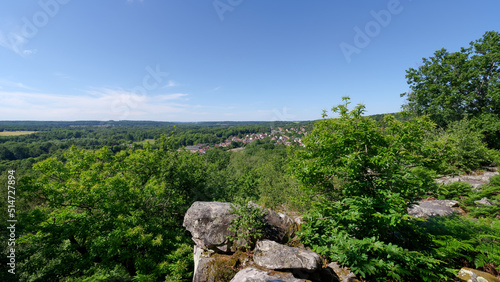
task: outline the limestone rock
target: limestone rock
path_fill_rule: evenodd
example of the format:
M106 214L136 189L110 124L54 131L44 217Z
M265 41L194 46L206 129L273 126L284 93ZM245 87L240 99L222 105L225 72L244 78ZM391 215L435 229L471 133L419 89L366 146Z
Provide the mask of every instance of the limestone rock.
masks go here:
M458 275L458 279L461 281L468 282L500 282L500 279L498 279L492 275L488 273L469 268L463 268L459 271Z
M212 251L207 251L195 246L195 266L193 278L193 282L211 282L228 281L234 277L238 271L236 270L241 267L245 267L254 266L255 264L248 255L247 253L241 252L237 252L231 255L216 253Z
M197 280L196 276L199 275L197 271L200 264L200 261L203 261L202 264L206 263L202 260L211 256L202 249L199 246L195 245L194 248L194 274L193 281L197 281ZM202 273L202 272L203 271L199 272Z
M437 183L442 183L446 184L458 181L466 182L470 184L473 188L474 189L478 189L479 186L489 183L489 179L494 176L499 174L499 172L495 170L497 169L495 168L488 168L488 169L493 171L488 171L483 173L479 173L470 175L450 176L448 176L442 177L436 180Z
M245 242L236 242L233 247L226 238L235 234L227 230L233 220L236 216L231 213L231 203L215 202L194 202L185 214L183 226L191 233L194 242L203 249L208 250L213 250L217 252L224 252L235 251L236 247L245 245ZM264 218L264 227L262 239L268 239L281 242L287 241L294 233L297 229L297 225L293 219L284 214L265 209L253 203L249 203L265 211Z
M213 202L194 202L185 215L183 225L187 230L191 232L193 241L199 246L204 249L207 250L211 249L220 252L226 252L229 250L227 237L234 234L226 229L235 217L236 216L230 213L231 207L231 203Z
M254 253L254 262L258 265L270 269L291 269L314 270L320 269L321 261L320 257L317 253L303 249L282 245L273 241L268 240L265 240L257 242Z
M265 271L252 267L248 267L238 272L230 282L289 282L305 282L306 280L293 277L293 275L289 273L283 273L271 271Z
M213 277L211 277L210 265L214 259L209 257L200 257L196 263L195 270L193 276L193 282L216 282Z
M362 281L358 278L357 278L355 274L350 271L349 268L339 266L336 262L331 262L327 267L333 270L333 272L337 275L338 279L338 281L343 282L355 282Z
M251 205L264 211L264 220L265 224L263 232L263 239L267 239L283 243L287 240L292 237L294 233L298 230L296 222L290 217L282 213L278 213L274 211L266 209L252 202L250 202Z
M475 201L473 202L477 204L488 205L494 205L495 203L489 200L485 197L480 200Z
M304 221L304 217L302 216L297 216L299 217L295 217L294 220L297 225L299 228L303 225Z
M421 218L427 218L431 216L445 216L450 215L457 212L461 211L455 208L458 207L458 201L450 200L431 200L427 201L419 201L418 204L414 205L407 210L409 215Z

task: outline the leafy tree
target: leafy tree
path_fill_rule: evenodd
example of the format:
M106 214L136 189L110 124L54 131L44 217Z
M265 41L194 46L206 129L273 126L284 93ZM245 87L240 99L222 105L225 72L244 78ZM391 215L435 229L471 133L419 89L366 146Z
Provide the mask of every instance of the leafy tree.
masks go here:
M362 116L365 109L363 105L358 105L352 110L348 110L349 98L343 97L345 103L331 109L340 117L328 119L325 111L323 120L317 122L310 135L304 138L305 150L297 152L291 166L295 175L307 188L322 194L324 199L320 201L307 217L302 230L301 239L315 250L342 264L348 265L355 273L371 281L390 278L396 280L429 280L443 278L446 274L438 270L440 261L424 253L430 252L428 246L429 240L416 229L406 209L416 200L427 192L432 179L421 179L426 175L415 170L422 162L422 156L418 154L423 144L424 132L432 128L433 124L427 118L418 118L404 122L398 121L391 116L385 117L380 127L373 119Z
M81 150L73 147L64 155L64 160L50 158L33 166L39 175L24 180L24 184L19 190L25 191L24 197L32 197L33 208L23 215L22 221L25 227L19 240L22 260L19 265L22 281L94 280L104 277L110 279L121 273L122 278L133 278L139 281L151 281L161 279L172 281L189 278L192 270L191 243L182 226L183 213L194 200L210 200L206 174L210 171L199 155L186 152L166 150L165 143L155 150L147 146L141 150L125 150L114 154L106 147L96 151Z
M406 96L408 101L406 108L418 114L428 114L439 126L446 126L448 123L466 118L475 118L479 124L483 124L482 119L488 119L489 128L485 128L490 145L494 142L499 142L499 137L500 91L500 33L493 31L487 31L482 38L470 43L469 48L463 48L458 52L449 52L444 48L435 52L433 57L423 59L423 63L420 67L407 70L406 80L410 86L411 91L400 95ZM496 147L500 146L500 143L496 143ZM497 125L491 128L493 124Z
M479 169L483 166L497 163L499 158L497 150L487 148L487 144L483 140L483 136L481 132L473 122L466 119L450 122L447 129L436 128L428 133L425 140L426 158L426 165L432 168L442 174L447 174L461 172L468 172Z

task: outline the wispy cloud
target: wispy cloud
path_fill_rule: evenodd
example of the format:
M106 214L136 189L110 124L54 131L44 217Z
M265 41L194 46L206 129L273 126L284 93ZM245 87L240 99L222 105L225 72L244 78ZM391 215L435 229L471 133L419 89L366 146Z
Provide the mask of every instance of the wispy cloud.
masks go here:
M36 89L32 87L30 87L20 82L17 82L7 79L0 78L0 86L11 88L14 88L28 90L36 91Z
M187 94L180 93L151 96L140 96L135 93L119 89L113 89L104 88L87 91L84 95L65 95L45 93L37 93L18 91L0 91L0 120L108 120L112 119L116 120L129 119L156 120L164 120L178 118L177 114L187 113L193 107L188 104L178 103L186 99Z
M163 101L171 100L175 100L188 96L188 94L182 93L176 93L174 94L157 95L155 96L154 97L159 99Z
M22 51L23 53L23 55L31 55L37 53L38 50L36 49L26 49Z
M54 72L53 75L59 78L73 80L74 78L70 76L65 73L61 72Z

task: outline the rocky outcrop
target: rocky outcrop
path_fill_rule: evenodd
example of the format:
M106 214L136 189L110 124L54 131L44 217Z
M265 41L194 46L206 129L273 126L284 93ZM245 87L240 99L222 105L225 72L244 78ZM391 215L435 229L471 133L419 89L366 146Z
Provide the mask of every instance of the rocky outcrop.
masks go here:
M233 235L233 233L227 230L228 227L236 216L230 213L231 203L213 202L194 202L185 215L183 225L191 233L193 241L201 248L207 250L212 250L220 252L224 252L228 251L228 243L227 236Z
M320 257L317 253L303 249L282 245L273 241L267 240L257 242L254 252L254 262L258 265L270 269L292 269L311 270L309 271L318 270L321 266L321 261Z
M499 172L495 170L497 169L495 168L488 168L492 171L488 171L483 173L479 173L471 175L449 176L442 177L436 180L437 183L441 183L446 184L459 181L468 183L475 189L484 184L488 184L489 183L489 179L494 176L499 174Z
M500 279L498 279L494 276L488 273L469 268L463 268L459 271L458 275L458 279L461 281L466 282L500 282Z
M484 205L492 205L496 204L494 202L489 200L485 197L479 200L475 201L474 202L474 203Z
M261 209L264 213L264 220L265 224L263 232L263 239L267 239L272 240L278 242L285 242L292 237L294 233L298 230L296 222L290 217L282 213L278 213L274 211L266 209L254 203L250 202L250 204L257 208Z
M231 204L219 202L195 202L186 212L183 225L192 234L192 238L195 243L194 252L195 267L193 282L248 281L288 281L293 282L304 281L321 282L352 281L356 280L342 280L335 274L333 269L327 267L323 268L320 256L316 253L301 247L292 247L281 244L286 242L293 237L298 225L293 219L284 214L265 209L253 203L250 204L264 211L263 216L264 225L262 238L257 243L252 257L245 253L237 250L236 243L228 241L227 237L235 235L227 229L236 216L231 213Z
M331 269L335 273L337 280L335 281L346 282L360 282L362 281L358 279L355 274L351 272L348 268L344 267L342 267L335 262L331 262L327 267Z
M427 218L433 216L445 216L450 215L454 213L461 213L461 211L458 207L458 201L452 200L430 200L426 201L420 201L415 205L409 208L408 209L408 214L415 217L423 218Z
M200 248L217 252L222 253L236 250L239 245L232 246L227 237L235 234L227 229L236 216L231 213L231 204L220 202L195 202L188 210L185 215L183 225L187 230L191 232L193 240ZM287 215L268 210L253 203L250 203L254 206L264 210L264 220L263 239L273 240L279 242L283 242L289 239L297 229L297 224ZM239 243L244 244L244 242Z
M231 281L232 282L274 282L306 282L306 280L302 279L295 278L292 274L288 273L284 273L272 271L265 271L252 267L248 267L238 272Z

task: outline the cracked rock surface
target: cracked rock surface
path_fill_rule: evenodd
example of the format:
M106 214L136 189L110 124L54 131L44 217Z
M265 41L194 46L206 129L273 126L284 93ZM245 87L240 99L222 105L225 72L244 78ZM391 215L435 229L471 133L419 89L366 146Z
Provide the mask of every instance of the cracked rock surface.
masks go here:
M254 260L257 265L270 269L292 269L315 270L319 269L321 266L321 261L320 257L317 253L303 249L282 245L273 241L268 240L258 241L255 249L254 256Z

